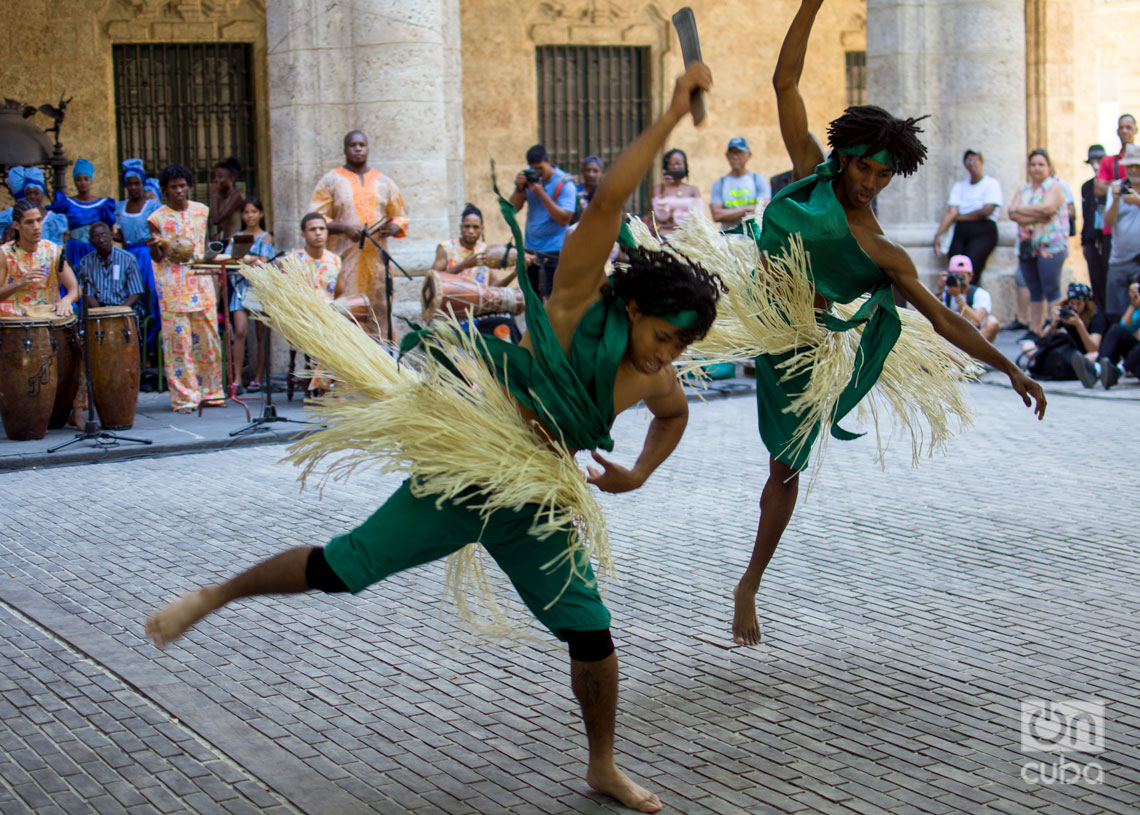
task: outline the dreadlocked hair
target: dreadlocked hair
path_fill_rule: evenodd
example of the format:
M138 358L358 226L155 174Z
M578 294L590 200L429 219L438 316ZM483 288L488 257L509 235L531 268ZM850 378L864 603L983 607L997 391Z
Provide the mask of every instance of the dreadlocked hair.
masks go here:
M916 134L923 132L916 124L927 117L898 119L882 108L872 105L848 107L842 115L827 126L828 143L836 150L866 144L868 155L885 150L895 158L895 171L902 176L912 175L924 161L928 152Z
M606 286L607 296L620 298L626 302L635 302L641 311L651 316L658 316L693 310L699 316L695 325L678 333L678 339L687 344L702 339L715 321L719 296L728 290L719 276L710 272L673 250L668 252L639 247L624 250L628 261L615 264L615 271Z

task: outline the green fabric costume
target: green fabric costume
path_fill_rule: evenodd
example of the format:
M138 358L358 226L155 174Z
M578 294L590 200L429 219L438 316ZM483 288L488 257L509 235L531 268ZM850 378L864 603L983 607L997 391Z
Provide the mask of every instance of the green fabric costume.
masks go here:
M861 436L845 430L837 425L872 388L882 371L883 364L901 333L901 321L895 306L890 281L856 241L832 185L841 170L835 157L817 166L814 173L780 190L765 210L762 233L756 239L760 252L776 256L785 250L792 234L799 234L810 257L814 286L821 295L835 302L848 303L867 293L871 296L848 321L825 311L819 318L823 326L835 332L863 329L852 376L840 397L829 429L833 437L846 441ZM814 427L802 449L792 450L791 441L801 419L787 409L793 397L806 389L812 375L809 371L790 377L777 367L795 352L756 357L758 420L761 437L772 456L798 471L805 468L820 427Z
M601 600L590 563L579 552L576 573L567 586L571 565L568 561L552 572L541 568L571 547L569 531L540 540L528 533L540 508L529 504L510 511L497 511L485 518L459 500L441 501L434 495L415 497L407 480L375 513L353 532L334 538L325 549L325 559L354 594L398 571L445 557L474 542L481 542L506 573L531 611L555 636L565 640L564 632L608 629L611 617ZM621 301L605 296L590 306L576 329L568 353L564 353L546 314L542 301L530 286L520 253L518 278L526 301L527 325L534 352L494 337L479 336L479 347L486 362L519 402L532 410L573 449L614 448L610 432L615 416L613 397L617 369L627 349L629 327L627 313ZM512 206L500 197L500 204L519 246L523 244ZM409 333L401 345L401 354L416 346L432 328Z

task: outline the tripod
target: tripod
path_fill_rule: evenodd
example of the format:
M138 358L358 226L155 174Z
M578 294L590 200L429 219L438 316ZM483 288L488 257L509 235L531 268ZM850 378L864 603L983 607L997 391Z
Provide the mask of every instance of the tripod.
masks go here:
M89 289L87 279L80 269L75 269L75 273L79 279L80 287L80 303L79 330L81 341L81 348L87 392L88 411L84 428L71 440L46 451L52 453L78 442L92 440L100 447L115 447L121 441L126 441L143 444L152 444L152 440L135 438L122 436L102 429L97 420L91 365L89 343L87 293ZM62 268L63 256L61 255L60 263Z

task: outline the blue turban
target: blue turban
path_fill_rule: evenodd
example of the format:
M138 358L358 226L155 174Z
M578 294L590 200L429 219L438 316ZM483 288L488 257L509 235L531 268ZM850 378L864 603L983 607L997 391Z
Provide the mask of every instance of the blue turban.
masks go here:
M86 175L93 180L93 174L94 166L92 162L84 158L80 158L76 160L73 171L73 179L80 175Z
M133 158L125 160L121 163L122 172L122 179L124 184L129 177L136 177L145 182L146 176L144 166L141 159Z
M161 202L162 198L161 187L157 178L149 177L144 180L144 190L153 193L155 199Z
M10 168L7 179L7 184L14 197L18 200L25 198L25 190L30 186L35 186L46 193L45 177L42 169L35 167L24 167L19 166Z

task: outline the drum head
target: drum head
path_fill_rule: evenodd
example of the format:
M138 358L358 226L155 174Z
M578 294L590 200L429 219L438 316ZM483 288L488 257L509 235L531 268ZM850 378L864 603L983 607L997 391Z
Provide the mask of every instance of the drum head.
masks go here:
M89 318L102 317L114 317L134 314L134 310L128 306L106 306L102 307L95 307L87 309Z
M41 322L47 322L53 325L68 325L76 321L75 314L70 312L64 316L60 316L55 313L55 306L51 304L38 304L27 307L27 318Z
M438 273L430 269L425 276L421 292L421 298L422 316L425 321L430 321L435 315L438 310L441 291L440 279Z

